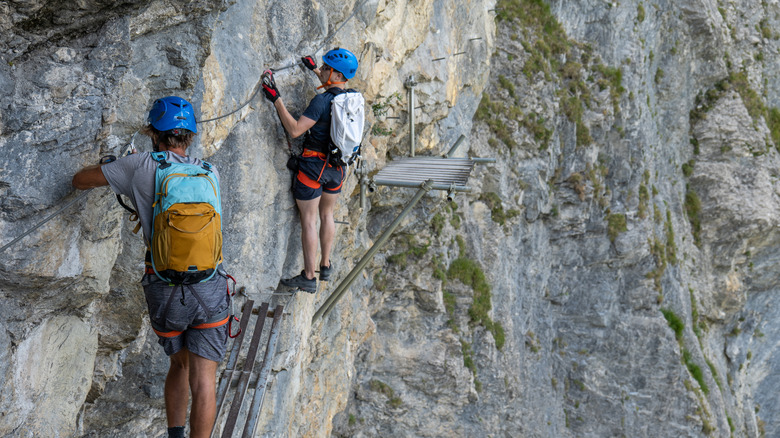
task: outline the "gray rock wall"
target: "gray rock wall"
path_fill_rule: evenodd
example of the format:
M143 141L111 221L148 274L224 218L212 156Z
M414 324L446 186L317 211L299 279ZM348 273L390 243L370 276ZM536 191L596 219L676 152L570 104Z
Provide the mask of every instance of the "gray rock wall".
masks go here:
M192 100L202 121L238 110L225 118L201 124L193 153L218 165L224 182L225 262L252 299L286 305L284 326L259 429L262 436L775 436L780 412L776 399L778 317L775 277L779 114L777 3L752 1L490 1L428 0L354 3L200 1L183 4L164 1L0 2L0 245L8 242L74 196L69 180L76 170L122 148L142 124L153 98L174 93ZM165 426L161 389L168 363L150 332L139 281L144 246L107 188L96 191L4 253L0 271L0 386L1 436L162 436ZM372 172L409 151L406 78L417 78L416 154L441 155L464 133L468 138L457 154L497 158L496 163L477 166L470 183L474 190L448 201L443 193L427 194L328 317L312 325L310 317L412 195L412 190L378 187L366 212L359 209L355 177L348 178L339 208L334 282L315 296L273 297L279 278L301 269L299 230L285 162L287 142L270 105L254 92L262 69L291 66L300 56L334 44L354 50L362 64L354 83L371 105L365 163ZM297 66L276 73L282 96L294 113L299 114L315 92L316 79ZM136 141L143 151L151 147L140 135Z
M530 2L499 2L496 47L490 66L490 84L476 113L469 154L498 157L497 163L476 172L477 194L456 197L458 209L435 203L418 213L429 229L408 226L412 241L401 236L374 273L371 313L378 333L359 349L352 395L347 409L335 419L337 436L774 436L776 411L772 337L775 244L777 137L772 137L777 75L768 69L777 58L776 4L741 2L550 2L549 13ZM485 288L473 276L463 275L465 257L482 270L492 293L487 317L479 311ZM404 264L396 256L427 245L427 252Z

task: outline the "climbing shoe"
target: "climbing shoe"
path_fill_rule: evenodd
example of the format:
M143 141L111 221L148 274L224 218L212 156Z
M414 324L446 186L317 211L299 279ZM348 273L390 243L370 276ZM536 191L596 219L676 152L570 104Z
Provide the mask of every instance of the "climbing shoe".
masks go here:
M320 266L319 275L319 280L322 281L329 281L332 269L332 264L331 262L330 266L324 267L326 266Z
M297 288L308 293L316 293L316 278L308 279L305 274L305 271L302 271L300 275L290 278L281 280L281 284L287 287Z

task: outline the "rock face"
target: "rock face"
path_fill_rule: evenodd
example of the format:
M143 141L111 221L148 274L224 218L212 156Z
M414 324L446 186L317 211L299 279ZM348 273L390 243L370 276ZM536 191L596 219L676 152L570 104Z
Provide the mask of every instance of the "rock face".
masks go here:
M94 0L75 2L0 2L0 244L6 244L78 195L69 187L72 174L106 154L118 154L131 139L144 151L152 146L135 134L155 97L180 94L198 107L198 140L190 153L215 163L223 177L226 264L251 299L286 305L282 333L258 430L259 436L752 436L779 435L780 313L774 264L780 257L778 176L780 172L780 43L778 2L693 0L677 1L442 0L337 2L135 1ZM108 189L97 189L4 252L0 271L0 436L164 436L165 425L162 389L168 363L150 329L140 284L143 245ZM442 155L462 134L468 138L455 154L497 158L473 171L470 193L426 195L327 318L312 324L312 315L408 201L413 191L379 186L361 210L356 177L348 177L339 206L334 281L317 295L273 296L280 277L300 270L300 229L290 187L285 136L270 105L255 93L261 71L274 67L284 102L298 116L315 93L316 79L296 64L298 57L335 46L353 49L361 66L350 86L362 90L370 106L364 156L369 173L409 153L407 78L416 78L415 138L417 155Z

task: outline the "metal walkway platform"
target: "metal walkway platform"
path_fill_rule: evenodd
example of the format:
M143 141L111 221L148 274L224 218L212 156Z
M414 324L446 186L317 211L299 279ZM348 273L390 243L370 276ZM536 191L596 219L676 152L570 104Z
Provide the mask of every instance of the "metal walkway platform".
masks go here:
M468 158L413 157L407 157L391 161L373 177L373 182L377 185L418 188L427 180L433 180L431 190L471 191L467 183L476 161Z
M456 191L472 191L467 183L475 164L496 161L491 158L406 157L391 161L372 178L372 184L388 186L417 188L418 190L402 211L382 233L368 251L329 296L312 317L312 323L326 316L349 288L363 269L376 253L386 242L403 219L422 198L425 194L432 190L448 191L448 199L451 199L451 194ZM365 171L359 168L358 171L361 176L361 207L366 209L365 190L368 184ZM461 142L460 138L452 150Z
M254 301L248 300L245 305L240 322L241 332L233 341L229 354L227 364L221 375L217 390L217 405L216 420L211 436L231 437L235 436L250 437L254 436L263 401L269 382L270 371L275 354L280 331L283 312L283 305L278 305L269 313L269 303L262 303L257 310L254 327L251 331L251 338L248 349L244 355L241 348L248 330L250 318L255 314L253 309ZM255 372L258 352L262 338L267 340L259 371ZM272 317L272 322L267 334L264 330L266 320ZM243 398L251 393L251 405L247 407ZM223 412L223 407L229 399L231 404L228 413ZM244 356L241 370L237 366L241 355ZM237 428L240 419L243 419L243 431ZM218 434L219 425L223 425L221 434Z

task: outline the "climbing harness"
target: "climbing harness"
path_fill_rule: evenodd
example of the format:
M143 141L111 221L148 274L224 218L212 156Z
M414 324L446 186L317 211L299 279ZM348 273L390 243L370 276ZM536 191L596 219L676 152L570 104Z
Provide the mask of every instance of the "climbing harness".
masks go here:
M194 289L191 284L178 284L173 287L165 306L162 310L162 314L154 318L150 318L153 331L159 336L167 338L171 338L176 337L182 334L184 330L173 330L166 328L165 324L173 299L177 296L177 292L181 293L180 303L185 306L185 286L195 298L202 308L206 313L206 321L199 324L188 326L187 329L206 329L219 327L228 324L227 336L230 338L235 338L241 334L243 325L234 312L234 301L236 281L234 277L223 272L228 281L226 293L230 305L224 310L216 314L212 315L207 306L202 298ZM233 322L239 322L239 328L237 333L233 334ZM155 275L154 270L147 267L145 273L151 275ZM233 289L231 293L230 281L233 281Z

